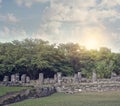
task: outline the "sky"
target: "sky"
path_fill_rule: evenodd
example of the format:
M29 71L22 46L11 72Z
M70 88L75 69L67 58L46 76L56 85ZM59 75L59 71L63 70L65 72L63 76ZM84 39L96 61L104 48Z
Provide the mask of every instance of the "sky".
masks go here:
M120 0L0 0L0 42L10 42L14 40L22 40L26 38L39 39L47 40L52 43L65 43L70 42L77 43L81 45L85 46L89 49L97 49L100 47L105 47L109 48L114 52L119 52L120 50Z

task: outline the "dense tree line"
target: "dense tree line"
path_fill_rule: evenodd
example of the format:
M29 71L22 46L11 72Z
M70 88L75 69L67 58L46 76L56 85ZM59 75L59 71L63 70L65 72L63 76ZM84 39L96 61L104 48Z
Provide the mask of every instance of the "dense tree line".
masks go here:
M16 73L24 74L22 73L29 75L32 79L36 79L38 77L38 73L43 72L46 78L47 77L53 77L54 73L58 72L62 72L64 76L72 75L80 70L85 78L86 77L90 78L93 70L95 70L96 71L99 78L108 78L110 77L112 72L114 72L119 75L120 73L120 53L112 53L110 49L103 47L98 51L96 50L88 50L84 47L77 44L71 43L55 45L57 44L51 44L47 41L44 41L40 39L26 39L22 41L15 40L14 42L0 43L0 78L2 79L4 75L10 75Z

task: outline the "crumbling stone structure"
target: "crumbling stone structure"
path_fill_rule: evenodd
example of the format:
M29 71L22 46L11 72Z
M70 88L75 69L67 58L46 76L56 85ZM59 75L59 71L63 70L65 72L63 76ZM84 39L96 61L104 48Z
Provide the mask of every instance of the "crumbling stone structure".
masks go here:
M53 76L55 77L53 78L44 78L44 77L43 73L39 73L39 77L38 80L31 80L30 77L25 74L21 75L21 77L18 73L16 74L12 74L10 78L10 76L4 76L3 81L4 82L0 83L1 84L3 84L7 86L15 86L13 85L17 86L15 85L20 86L18 85L22 86L26 86L24 85L30 86L28 85L33 86L37 86L52 85L60 86L67 85L75 84L86 83L99 83L103 82L101 83L106 82L104 83L108 82L106 83L115 82L120 82L120 77L115 75L116 74L112 74L110 79L97 79L97 75L95 71L93 71L92 76L92 78L90 79L84 78L82 77L82 73L80 72L74 74L74 76L65 77L61 75L63 74L59 72Z

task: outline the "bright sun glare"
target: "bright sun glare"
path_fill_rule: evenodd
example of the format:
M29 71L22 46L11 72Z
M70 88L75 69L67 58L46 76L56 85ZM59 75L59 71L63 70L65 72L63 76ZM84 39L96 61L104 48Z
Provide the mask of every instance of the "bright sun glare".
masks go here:
M98 43L97 39L92 38L88 38L84 43L84 44L88 50L93 49L98 49Z
M83 35L80 40L80 44L81 44L86 47L86 49L90 50L93 49L97 49L97 50L103 45L102 42L104 41L105 37L102 35L104 35L103 31L96 28L86 28L86 30L84 30L82 34L83 34Z
M86 35L88 36L84 36L82 39L82 42L81 43L89 50L93 49L97 49L98 50L100 46L101 42L101 37L97 35L98 36L94 35Z

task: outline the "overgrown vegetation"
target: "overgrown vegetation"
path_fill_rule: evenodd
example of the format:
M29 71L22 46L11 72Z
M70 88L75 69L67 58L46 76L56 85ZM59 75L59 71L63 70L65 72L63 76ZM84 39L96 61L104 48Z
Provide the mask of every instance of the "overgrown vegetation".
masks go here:
M94 92L90 93L86 92L88 93L82 93L74 94L70 95L72 94L65 95L67 94L58 94L58 93L48 97L36 99L32 99L28 100L18 103L13 104L10 106L119 106L120 104L120 92L106 92L100 93Z
M26 39L22 41L16 41L5 43L0 43L0 78L2 79L4 75L10 75L15 73L19 73L21 74L25 73L31 77L31 79L35 79L38 77L38 73L43 72L46 78L47 77L53 77L54 73L58 72L62 72L64 76L65 75L71 75L79 71L81 71L84 77L91 77L91 74L94 69L96 71L99 78L109 78L111 74L111 72L116 72L119 76L120 72L120 53L112 53L111 50L105 47L101 47L99 51L95 50L88 50L84 47L77 44L71 43L63 44L59 44L57 47L56 44L51 44L47 41L44 41L40 39Z

